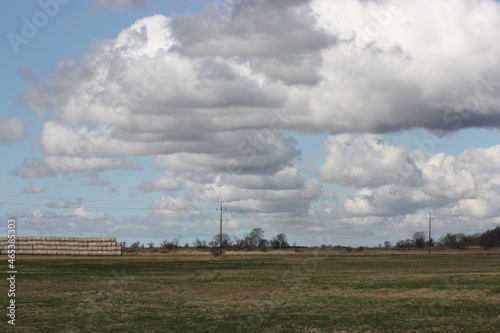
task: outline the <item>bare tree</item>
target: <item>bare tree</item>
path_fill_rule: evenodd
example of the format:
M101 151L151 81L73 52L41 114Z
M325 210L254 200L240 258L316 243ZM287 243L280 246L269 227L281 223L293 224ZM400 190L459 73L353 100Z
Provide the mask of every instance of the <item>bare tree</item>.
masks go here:
M287 236L283 233L281 233L272 238L270 242L270 246L274 248L287 248L290 246L288 242Z
M232 247L233 245L231 238L228 234L224 233L222 233L222 247L225 248ZM220 235L221 234L215 234L217 235L214 235L213 239L216 243L218 246L221 238Z
M245 240L247 247L255 248L259 247L264 246L267 241L267 240L264 239L264 231L260 228L254 228L250 233L245 236Z
M426 242L425 241L426 235L425 237L425 232L419 231L421 232L415 232L413 235L412 239L416 247L420 249L420 248L424 247Z
M201 240L198 238L192 243L193 245L193 247L200 248L207 248L208 246L207 242L205 240Z
M171 241L165 240L161 242L160 247L160 248L164 248L173 249L178 248L179 244L180 238L175 238Z
M444 246L451 247L449 248L455 249L459 249L465 247L465 235L461 233L456 234L450 233L449 233L444 236L440 238L440 243Z
M496 228L488 230L481 235L479 241L481 245L484 249L488 249L493 247L500 246L500 226L497 226Z

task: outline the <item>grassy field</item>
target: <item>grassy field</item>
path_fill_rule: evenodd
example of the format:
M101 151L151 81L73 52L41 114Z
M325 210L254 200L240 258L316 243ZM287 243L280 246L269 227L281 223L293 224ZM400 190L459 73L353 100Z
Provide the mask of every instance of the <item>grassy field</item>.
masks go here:
M389 251L353 253L306 250L302 253L287 252L263 253L228 253L224 259L214 259L205 253L178 253L147 255L129 255L121 257L48 257L18 256L16 282L16 327L7 324L6 256L0 257L4 262L2 273L2 318L1 332L309 332L500 332L500 256L498 251L483 255L468 251L454 253L440 252L429 256L422 252L401 252Z

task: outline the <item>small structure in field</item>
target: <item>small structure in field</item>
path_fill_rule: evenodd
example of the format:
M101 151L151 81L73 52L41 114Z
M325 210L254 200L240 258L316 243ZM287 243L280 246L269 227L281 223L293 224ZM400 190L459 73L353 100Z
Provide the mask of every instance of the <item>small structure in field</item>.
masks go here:
M82 256L122 256L122 247L117 245L115 237L100 237L96 238L80 237L46 237L37 236L33 237L15 237L15 253L19 255L50 255L71 256L75 255ZM3 236L0 240L0 254L8 254L8 238Z

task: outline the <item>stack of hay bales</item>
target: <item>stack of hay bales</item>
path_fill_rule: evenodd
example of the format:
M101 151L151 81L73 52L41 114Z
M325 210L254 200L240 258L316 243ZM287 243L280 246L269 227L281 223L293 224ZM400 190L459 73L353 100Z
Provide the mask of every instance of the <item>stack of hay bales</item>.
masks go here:
M15 250L16 255L57 255L68 256L72 255L85 256L122 256L122 247L117 245L115 237L86 238L76 237L41 237L16 237ZM8 248L7 236L0 239L0 254L7 254Z

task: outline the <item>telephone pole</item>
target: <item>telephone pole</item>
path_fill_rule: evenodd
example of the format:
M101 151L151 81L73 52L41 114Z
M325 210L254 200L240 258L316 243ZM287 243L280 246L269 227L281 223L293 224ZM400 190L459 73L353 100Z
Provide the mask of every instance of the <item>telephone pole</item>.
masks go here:
M429 212L429 218L428 216L429 226L429 256L431 253L431 221L435 218L431 216L431 212Z
M220 248L222 248L222 212L228 210L225 208L223 208L222 204L222 200L220 203L220 208L216 208L216 210L220 211L220 233L219 238L220 244Z

